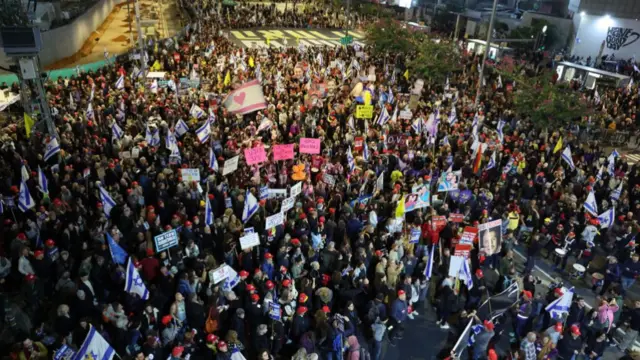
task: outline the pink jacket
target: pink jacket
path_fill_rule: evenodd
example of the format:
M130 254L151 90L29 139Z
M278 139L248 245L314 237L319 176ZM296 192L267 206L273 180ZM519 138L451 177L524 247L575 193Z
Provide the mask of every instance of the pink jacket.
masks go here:
M348 353L348 357L346 357L346 360L359 360L360 356L360 350L359 352L360 347L359 343L356 337L352 335L347 338L347 340L349 347Z
M606 325L608 320L608 329L609 331L613 323L614 317L614 313L618 311L619 307L619 306L615 305L613 306L606 304L602 304L598 309L598 320L601 324Z

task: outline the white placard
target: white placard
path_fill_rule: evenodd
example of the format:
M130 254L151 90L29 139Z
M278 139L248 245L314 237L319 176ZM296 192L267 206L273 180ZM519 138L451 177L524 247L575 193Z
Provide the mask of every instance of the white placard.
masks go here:
M277 198L285 198L287 195L287 189L269 189L268 192L268 199Z
M291 197L284 199L281 205L281 212L284 213L285 213L294 207L295 201L295 197L291 196L293 197Z
M223 176L232 173L237 170L238 166L239 156L236 156L236 157L226 160L224 164L223 171Z
M131 152L129 151L124 151L120 153L120 158L124 159L128 159L131 158Z
M409 120L412 119L413 115L411 111L407 110L402 110L404 111L400 111L399 116L400 119L405 119Z
M465 259L463 256L458 256L452 255L450 259L450 266L448 271L448 275L455 278L458 277L460 270Z
M333 186L334 184L335 186L335 177L329 174L325 173L323 175L323 181L329 185Z
M267 230L273 227L280 225L284 222L284 217L282 212L273 215L266 218L265 226L265 230Z
M199 182L200 180L200 174L199 169L186 168L182 168L181 171L182 180L185 182L194 182L192 181Z
M253 232L253 233L248 234L240 238L241 249L243 250L256 246L258 246L260 243L259 237L257 233Z
M216 284L228 278L230 274L229 267L226 263L216 269L210 271L209 273L209 277L214 284Z
M292 186L290 192L290 197L295 197L301 193L302 191L302 182L299 182Z
M378 178L376 182L376 187L375 191L382 191L384 187L384 171L383 171Z
M132 153L132 158L136 158L135 159L139 158L140 150L138 147L134 147L132 150L131 155Z

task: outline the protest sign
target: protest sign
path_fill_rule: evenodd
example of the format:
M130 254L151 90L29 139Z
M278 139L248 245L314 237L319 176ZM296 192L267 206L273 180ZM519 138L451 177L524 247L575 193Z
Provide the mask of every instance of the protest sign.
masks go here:
M465 258L469 258L472 245L470 244L462 244L460 243L456 245L454 253L454 256L461 256Z
M356 118L363 119L370 119L373 117L373 113L374 107L373 105L357 105L356 108Z
M287 195L287 189L268 189L268 194L267 198L269 199L278 198L285 198Z
M241 249L244 250L252 247L257 246L261 243L260 242L258 234L254 232L252 232L240 238Z
M421 234L421 230L420 227L416 227L412 229L410 233L409 243L415 244L419 243L420 238Z
M299 147L300 153L309 154L319 154L320 152L321 144L320 139L312 138L301 138L300 141Z
M285 213L293 207L295 203L295 197L291 196L293 197L291 197L284 199L281 205L281 212L284 213Z
M478 227L478 233L480 245L480 251L486 255L491 255L500 252L501 248L502 238L502 219L498 219L487 223L481 224Z
M452 255L450 258L450 264L448 272L448 276L455 278L458 278L460 271L465 260L466 259L462 256L458 256Z
M364 142L364 138L362 137L355 137L354 140L354 150L359 152L363 150Z
M281 225L284 223L284 217L282 212L277 213L277 214L267 217L265 221L265 229L269 229L276 226Z
M273 150L273 160L276 161L286 160L293 159L294 157L294 144L284 144L282 145L274 145Z
M463 214L455 213L451 213L449 216L449 221L457 223L462 223L464 220L464 216Z
M154 241L156 246L156 252L161 252L178 245L178 237L177 233L175 229L162 233L154 237Z
M438 187L437 192L445 192L449 191L458 190L459 179L461 175L461 171L450 171L442 174L442 175L438 183Z
M261 163L266 161L266 153L264 147L260 145L254 148L244 150L245 159L248 165L252 165Z
M280 321L281 317L281 309L279 304L276 304L270 301L269 306L269 317L274 320L276 321Z
M325 173L323 175L323 181L327 184L332 186L335 185L335 181L336 183L335 177L329 174Z
M467 226L466 228L465 226L463 233L459 242L461 244L473 244L478 232L478 229L474 227Z
M398 116L400 119L411 120L413 116L413 113L409 110L404 110L399 112Z
M195 169L183 168L184 169L180 169L181 173L182 181L187 182L194 182L192 181L199 182L200 180L200 174L199 169Z
M226 160L224 164L223 171L223 176L232 173L237 170L238 166L239 156L235 156L235 157Z
M213 270L210 270L209 275L209 277L213 284L216 284L228 278L231 273L229 270L229 265L225 264Z
M266 185L260 187L259 198L259 200L267 199L269 195L269 187Z
M291 197L295 197L301 193L302 189L302 182L299 182L297 183L291 187L290 191L290 195Z
M428 207L430 203L430 191L429 186L425 185L421 185L423 186L418 187L416 192L407 195L405 199L405 213L407 213L421 208Z
M384 170L379 176L377 179L374 192L382 191L384 187Z
M446 226L447 222L446 217L444 216L434 216L432 217L433 225L437 227L442 227Z
M255 231L254 227L246 227L248 228L244 228L243 231L245 234L254 233Z

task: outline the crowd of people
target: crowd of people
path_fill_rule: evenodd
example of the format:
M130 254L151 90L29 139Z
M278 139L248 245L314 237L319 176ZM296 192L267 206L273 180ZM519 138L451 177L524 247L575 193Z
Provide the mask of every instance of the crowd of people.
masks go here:
M409 323L433 306L437 311L437 326L450 335L438 358L511 359L599 359L610 344L629 351L640 328L640 300L623 313L624 296L640 273L635 241L640 213L640 170L600 143L586 141L569 126L542 133L527 119L512 112L512 88L500 85L497 78L489 78L478 108L474 105L478 58L460 50L460 73L450 74L446 84L423 80L400 65L403 54L374 55L367 47L239 48L220 30L254 26L340 26L333 14L312 12L282 15L273 10L246 8L230 15L198 1L180 4L190 14L204 14L180 38L148 43L147 67L166 72L161 80L144 78L136 61L117 63L67 79L52 79L45 85L58 137L26 122L9 124L1 130L0 168L2 174L0 285L3 321L2 354L19 359L121 358L150 359L382 359L383 348L398 346ZM568 286L554 283L546 294L540 291L540 280L530 273L543 256L556 260L557 271L570 271L567 259L586 267L603 248L609 254L599 282L594 282L598 305L590 310L578 295L560 320L544 309L567 292ZM591 109L603 121L636 124L637 88L601 90L599 103ZM258 79L267 104L262 109L241 115L227 111L225 95L252 79ZM502 317L484 319L479 311L484 300L517 284L517 301ZM451 350L470 319L477 318L474 339L461 354ZM467 244L466 281L450 274L462 244ZM464 228L479 228L501 219L498 232L468 240ZM295 144L293 158L274 160L276 145ZM513 252L520 243L526 245L527 266L518 270ZM245 149L265 148L266 158L249 166ZM321 139L317 154L301 153L302 139ZM356 116L356 107L372 102L373 116ZM99 336L107 341L100 354L87 353ZM167 248L157 240L175 231L179 239ZM623 339L615 338L615 326L627 328ZM503 332L513 337L512 346L502 346ZM237 169L222 175L238 155ZM487 282L485 273L495 272L498 282ZM282 213L279 225L269 218Z

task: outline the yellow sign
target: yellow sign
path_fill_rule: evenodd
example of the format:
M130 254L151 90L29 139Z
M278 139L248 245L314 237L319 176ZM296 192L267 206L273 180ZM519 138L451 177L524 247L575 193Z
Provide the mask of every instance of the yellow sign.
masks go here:
M369 119L373 117L373 112L374 106L372 105L358 105L356 108L356 118L363 119Z

